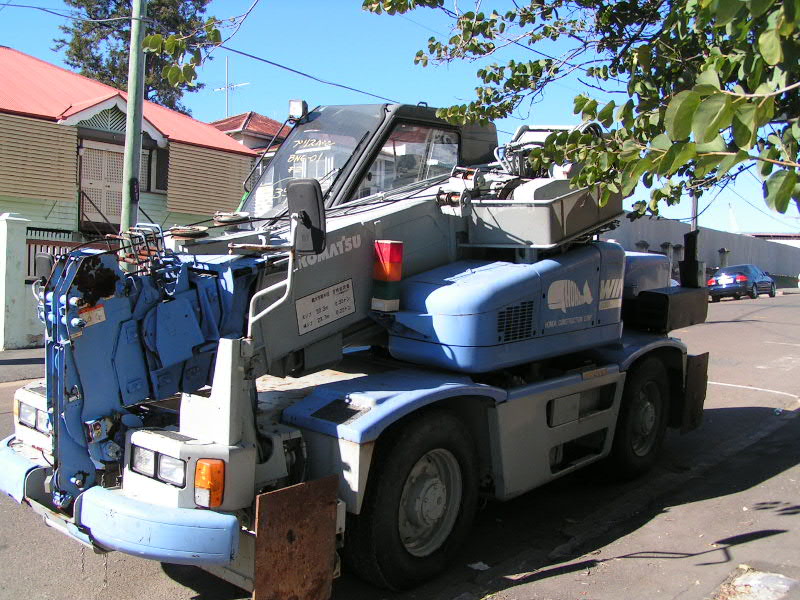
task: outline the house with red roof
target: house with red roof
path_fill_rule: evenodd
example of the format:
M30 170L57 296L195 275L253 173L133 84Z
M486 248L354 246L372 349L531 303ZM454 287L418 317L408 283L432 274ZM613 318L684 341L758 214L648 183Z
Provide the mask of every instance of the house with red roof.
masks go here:
M28 219L28 237L53 240L80 241L117 229L120 219L122 196L121 187L127 104L127 93L7 47L0 46L0 213L14 212ZM247 177L257 153L211 125L150 102L144 102L139 221L167 226L197 222L219 210L235 210L242 196L242 181Z
M267 146L272 142L269 151L273 153L286 137L290 131L290 127L253 111L240 114L210 123L215 127L248 148L262 152L268 149Z

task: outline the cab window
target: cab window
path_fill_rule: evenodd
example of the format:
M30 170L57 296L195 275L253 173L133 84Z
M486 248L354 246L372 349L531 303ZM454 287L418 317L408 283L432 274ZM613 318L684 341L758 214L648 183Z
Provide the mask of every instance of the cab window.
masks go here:
M400 123L394 128L359 184L354 199L392 190L430 178L449 174L458 161L459 136L455 131L423 125Z

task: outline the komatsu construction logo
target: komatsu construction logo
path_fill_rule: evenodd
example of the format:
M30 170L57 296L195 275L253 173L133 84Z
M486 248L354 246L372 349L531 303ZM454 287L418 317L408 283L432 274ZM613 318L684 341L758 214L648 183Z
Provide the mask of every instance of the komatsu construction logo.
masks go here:
M557 280L550 285L547 296L548 306L551 310L561 310L564 314L569 309L591 304L594 299L588 281L584 282L582 291L574 280ZM621 299L623 288L623 280L618 278L600 280L599 289L599 299L598 310L605 310L621 306Z
M320 255L307 255L301 256L298 262L298 267L302 268L322 262L328 259L341 254L347 253L361 246L361 238L360 233L352 236L343 236L338 240L328 239L325 250Z
M565 313L569 309L593 303L593 296L587 280L584 284L583 291L579 290L578 284L572 280L557 280L550 285L547 295L548 307L552 310L560 310Z

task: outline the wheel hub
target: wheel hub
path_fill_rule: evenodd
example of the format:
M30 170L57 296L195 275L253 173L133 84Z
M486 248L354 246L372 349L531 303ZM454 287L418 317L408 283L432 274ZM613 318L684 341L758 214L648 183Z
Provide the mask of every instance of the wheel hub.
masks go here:
M437 476L417 483L413 493L414 501L411 513L408 518L418 526L427 527L432 525L441 518L445 511L446 505L446 489L444 484Z
M452 530L458 515L462 490L462 479L458 462L450 451L439 448L428 452L414 465L406 480L400 500L398 528L401 539L407 551L415 557L426 556L437 550L444 542Z

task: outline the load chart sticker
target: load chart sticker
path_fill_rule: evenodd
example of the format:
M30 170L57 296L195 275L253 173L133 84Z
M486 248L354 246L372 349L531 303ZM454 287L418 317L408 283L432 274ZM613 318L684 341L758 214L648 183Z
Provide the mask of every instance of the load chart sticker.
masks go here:
M301 298L296 301L296 307L299 335L305 334L336 320L340 319L355 312L355 305L351 278Z

